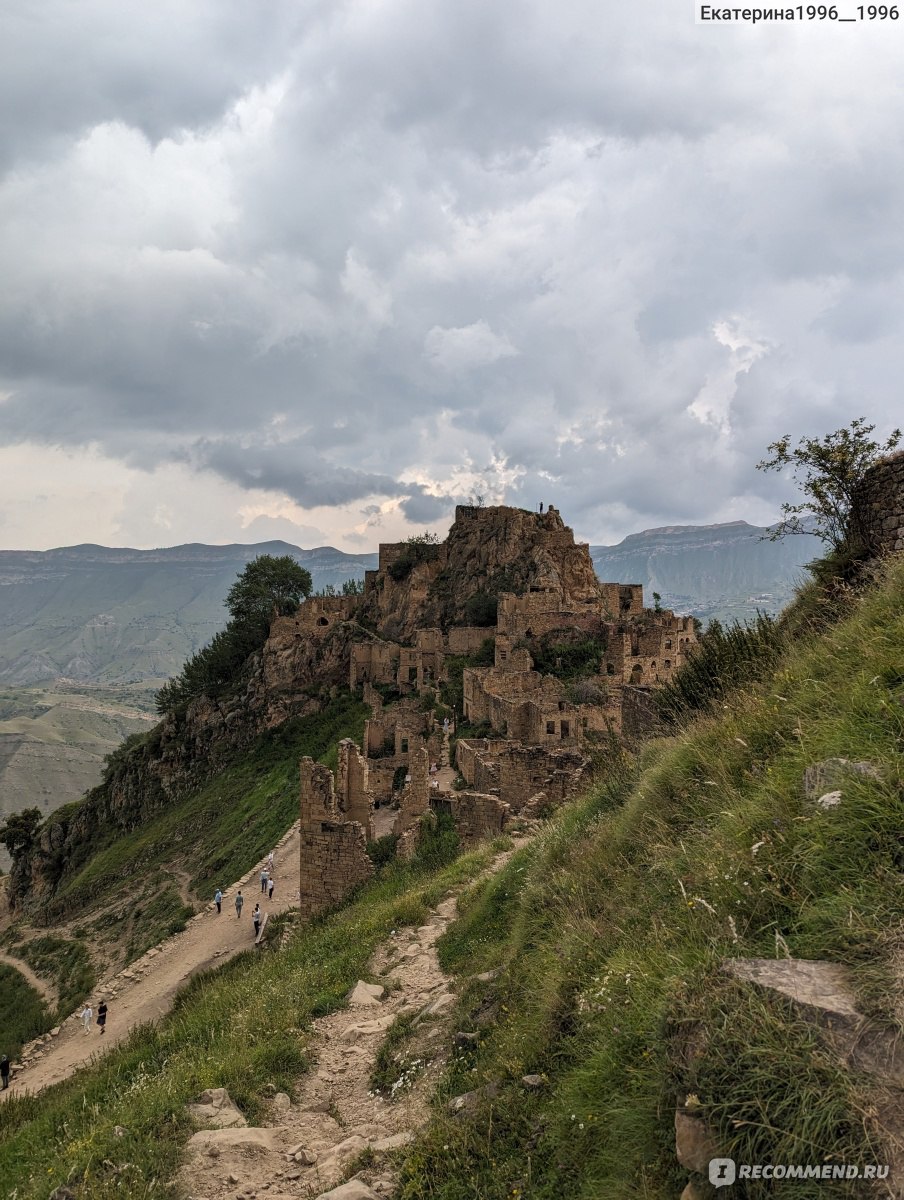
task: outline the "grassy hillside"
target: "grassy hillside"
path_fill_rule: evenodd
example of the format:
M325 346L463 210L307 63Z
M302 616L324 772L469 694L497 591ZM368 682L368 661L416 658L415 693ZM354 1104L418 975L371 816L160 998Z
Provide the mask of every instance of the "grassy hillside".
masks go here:
M408 1161L403 1200L518 1197L585 1200L678 1196L688 1177L676 1161L672 1112L691 1094L728 1155L744 1162L888 1162L876 1132L870 1080L846 1073L791 1006L734 983L718 968L723 956L791 956L845 963L854 973L862 1010L895 1029L900 987L904 805L904 563L844 621L789 650L768 682L733 697L721 717L702 719L671 740L653 743L635 764L624 764L569 809L501 874L471 891L463 917L441 943L441 959L462 978L461 1028L480 1032L480 1049L462 1054L441 1089L432 1128ZM836 754L881 765L883 780L856 779L844 785L842 805L825 811L803 797L802 776L807 765ZM500 1091L470 1115L448 1116L445 1099L496 1082ZM794 1196L862 1195L863 1184L801 1182L785 1186ZM524 1074L543 1074L546 1085L531 1093L519 1082ZM491 985L474 982L475 972L501 971ZM751 1182L747 1196L772 1194Z
M306 1068L305 1048L312 1019L341 1006L354 982L364 974L373 948L395 928L420 924L450 886L472 878L491 858L489 847L444 866L435 859L428 842L426 857L407 866L394 865L334 916L301 929L285 949L240 955L219 971L198 977L183 993L174 1012L158 1026L142 1028L94 1068L33 1098L15 1098L0 1106L0 1173L5 1193L21 1200L44 1200L56 1186L66 1183L84 1200L164 1195L166 1179L175 1173L181 1148L193 1129L184 1108L203 1088L225 1086L252 1122L264 1116L267 1084L288 1089ZM117 1125L128 1129L127 1166L123 1166L123 1141L113 1132Z
M347 693L316 715L292 719L258 739L252 749L195 791L130 833L98 829L93 839L82 844L79 862L73 862L51 905L57 915L74 913L90 903L102 887L107 895L122 890L129 902L126 918L135 904L134 880L136 872L154 881L156 872L170 874L174 868L184 871L189 889L201 899L236 879L267 853L298 816L298 762L305 755L334 764L338 741L349 736L361 740L368 707Z
M813 1027L788 1003L733 982L719 967L725 957L790 955L842 963L851 969L861 1007L879 1025L897 1029L903 925L900 901L904 854L904 563L899 563L835 625L797 639L768 678L724 699L725 707L646 747L635 762L616 757L588 793L562 810L545 831L498 875L465 891L460 918L440 943L441 958L460 981L459 1029L477 1032L478 1044L458 1052L439 1087L432 1122L410 1152L403 1173L402 1200L621 1200L628 1196L674 1200L689 1177L676 1161L672 1114L690 1095L728 1155L745 1162L885 1162L871 1080L843 1070ZM474 877L480 855L444 868L394 866L337 914L302 928L285 949L243 957L191 984L171 1018L133 1038L85 1076L0 1109L0 1177L21 1199L42 1197L65 1180L84 1198L153 1194L174 1171L188 1128L183 1105L206 1086L226 1086L252 1119L261 1114L264 1083L288 1087L304 1070L309 1019L336 1006L388 930L418 921L452 881ZM802 793L804 768L837 754L876 763L882 778L852 777L838 807L823 810ZM242 853L223 824L219 834L200 833L196 881L209 880L212 852ZM225 817L243 790L193 799L189 825ZM246 780L279 796L277 750L263 747ZM864 1195L861 1183L799 1182L781 1192L798 1197ZM107 865L154 853L167 841L161 837L103 848ZM122 1156L112 1129L117 1123L129 1128L129 1176L112 1173ZM448 1098L494 1086L453 1118ZM91 863L70 887L91 887ZM541 1075L541 1087L525 1089L524 1074ZM744 1196L773 1194L750 1183Z

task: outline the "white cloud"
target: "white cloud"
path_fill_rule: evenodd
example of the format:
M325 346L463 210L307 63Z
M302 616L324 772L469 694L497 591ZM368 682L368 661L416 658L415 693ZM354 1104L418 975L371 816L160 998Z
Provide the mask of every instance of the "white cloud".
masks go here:
M424 339L424 348L427 358L437 366L452 373L467 371L494 363L501 359L516 356L518 352L506 337L495 334L485 320L481 319L473 324L458 328L442 328L435 326L429 330Z
M254 521L333 539L387 538L448 520L453 502L475 490L516 503L554 502L587 537L611 539L641 527L776 512L784 484L752 468L777 433L819 434L861 414L888 426L899 407L904 191L898 46L880 29L711 29L695 26L682 6L622 6L604 14L587 0L527 1L518 10L465 0L246 5L242 0L28 4L13 0L0 48L0 374L2 458L13 484L0 482L6 544L239 538Z

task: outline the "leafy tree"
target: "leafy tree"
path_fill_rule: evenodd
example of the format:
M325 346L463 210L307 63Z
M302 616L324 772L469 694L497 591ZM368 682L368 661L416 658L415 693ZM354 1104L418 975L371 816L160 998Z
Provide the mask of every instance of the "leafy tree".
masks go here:
M901 429L895 429L883 444L870 438L875 426L862 417L852 420L850 425L818 439L803 437L792 450L790 436L786 435L767 447L772 457L757 463L757 469L763 471L782 470L790 466L794 478L805 498L798 504L782 504L783 519L768 535L770 540L777 540L791 534L812 533L838 551L850 535L850 518L854 494L866 471L884 455L897 447L902 435Z
M273 615L290 615L296 611L302 599L310 595L312 587L312 579L309 571L301 566L290 556L262 555L248 563L228 592L225 603L233 621L255 625L265 620L268 624Z
M157 711L163 715L174 711L200 695L219 696L236 683L249 656L261 647L266 639L273 615L290 615L296 611L301 600L310 594L312 583L310 573L290 556L277 557L262 555L250 562L239 575L227 595L226 604L232 619L210 642L185 662L181 671L158 690L155 700Z
M26 851L33 845L37 830L42 820L42 812L37 808L29 808L9 815L4 823L0 828L0 841L14 858Z
M343 596L356 596L363 595L364 591L364 580L351 578L344 581L341 586L341 592Z

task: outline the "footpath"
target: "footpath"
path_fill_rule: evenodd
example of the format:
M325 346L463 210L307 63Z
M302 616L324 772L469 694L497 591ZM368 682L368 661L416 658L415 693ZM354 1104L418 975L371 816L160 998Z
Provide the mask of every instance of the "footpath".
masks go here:
M349 997L349 1006L315 1021L306 1052L315 1064L291 1096L278 1092L269 1102L268 1124L250 1128L223 1088L204 1093L191 1113L200 1123L214 1126L195 1133L187 1144L185 1161L177 1181L179 1193L193 1200L312 1200L376 1200L393 1195L398 1184L392 1154L408 1145L429 1116L429 1101L454 1041L450 1023L456 1002L453 982L440 968L435 943L456 916L457 894L447 895L420 928L398 930L376 952L366 973L375 983L360 980ZM395 1094L387 1099L371 1091L371 1079L380 1048L397 1017L411 1018L410 1040L406 1040L396 1069ZM512 849L496 856L486 874L500 870L526 838L521 838ZM469 1096L458 1098L460 1106L468 1106Z
M96 1014L99 1001L106 1000L109 1012L104 1036L94 1024L86 1035L77 1011L24 1052L19 1069L15 1071L8 1090L0 1092L0 1098L36 1092L63 1079L128 1036L132 1028L167 1014L178 991L197 973L221 963L254 945L252 914L256 902L264 914L275 915L297 906L300 836L297 822L283 837L275 849L275 884L273 900L261 894L259 879L262 863L224 891L222 913L217 914L212 902L188 922L185 930L164 940L128 966L97 986L89 999ZM241 889L244 900L241 918L237 918L234 902L237 891Z

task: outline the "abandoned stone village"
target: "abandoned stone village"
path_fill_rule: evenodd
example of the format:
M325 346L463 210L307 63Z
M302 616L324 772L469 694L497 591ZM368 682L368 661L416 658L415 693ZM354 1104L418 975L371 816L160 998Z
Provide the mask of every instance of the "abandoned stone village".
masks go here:
M641 585L598 582L586 545L578 544L554 507L542 514L509 507L459 507L447 542L381 544L378 569L366 573L364 597L324 596L309 598L293 616L278 619L271 632L271 645L335 637L337 627L345 628L349 687L361 691L371 710L360 748L348 739L340 744L337 774L307 758L301 763L301 913L309 916L335 904L374 872L367 842L394 834L398 856L413 855L426 813L450 813L464 844L503 830L511 818L544 815L573 794L588 771L592 749L606 739L638 736L651 722L651 692L672 677L697 641L693 619L644 605Z

